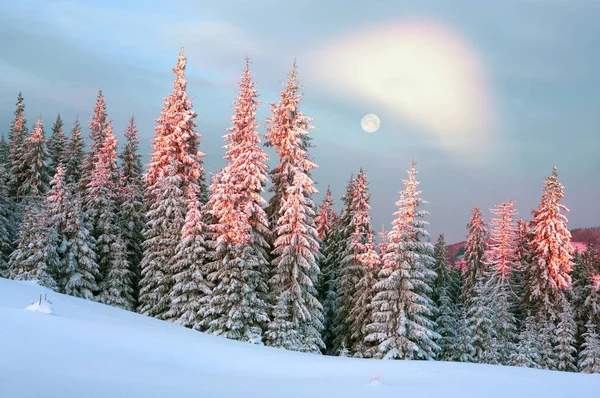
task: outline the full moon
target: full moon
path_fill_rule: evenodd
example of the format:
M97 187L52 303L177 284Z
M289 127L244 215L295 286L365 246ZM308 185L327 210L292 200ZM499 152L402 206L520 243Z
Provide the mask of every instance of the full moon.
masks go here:
M361 126L364 131L368 133L373 133L377 131L379 129L381 122L378 116L374 114L366 114L361 120Z

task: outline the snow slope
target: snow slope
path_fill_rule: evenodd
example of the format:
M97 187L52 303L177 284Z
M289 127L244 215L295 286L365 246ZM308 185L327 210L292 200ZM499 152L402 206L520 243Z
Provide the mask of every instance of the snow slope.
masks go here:
M30 282L17 282L0 278L0 398L84 398L107 397L115 398L260 397L415 397L590 397L600 395L600 376L485 365L435 362L362 360L302 354L236 342L186 329L175 325L96 303L55 293ZM52 304L52 314L25 309L45 293Z

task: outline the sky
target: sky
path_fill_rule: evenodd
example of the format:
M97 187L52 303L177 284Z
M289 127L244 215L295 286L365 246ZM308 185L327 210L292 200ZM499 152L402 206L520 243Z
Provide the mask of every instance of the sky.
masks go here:
M478 205L489 219L491 208L505 200L514 200L520 217L531 219L531 210L539 204L544 179L556 165L565 190L570 228L600 225L600 29L600 0L514 0L492 1L464 0L218 0L81 0L77 1L23 0L0 3L0 132L8 132L19 90L24 95L29 126L41 115L48 131L58 111L69 128L77 115L87 124L99 89L103 90L117 136L122 139L128 118L135 114L140 132L141 150L146 160L164 97L171 91L178 51L183 46L188 59L188 92L193 98L207 172L216 172L223 164L223 142L245 56L249 57L262 102L257 116L263 134L270 103L276 100L295 58L304 95L300 109L314 121L312 156L319 167L312 173L320 192L315 198L318 203L329 184L336 199L342 197L349 177L363 167L369 178L374 229L389 228L412 157L416 160L430 225L427 230L435 237L442 232L450 243L463 240L472 207ZM360 119L369 112L380 116L381 128L371 135L361 130ZM268 149L272 166L277 157Z

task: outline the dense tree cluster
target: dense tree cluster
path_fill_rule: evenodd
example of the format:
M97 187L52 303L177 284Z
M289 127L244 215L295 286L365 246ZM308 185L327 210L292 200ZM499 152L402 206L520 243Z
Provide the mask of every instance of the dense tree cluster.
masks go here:
M204 332L242 341L304 352L365 358L460 361L593 373L600 373L600 259L592 243L584 253L574 253L563 204L564 188L559 182L556 167L545 181L541 200L530 221L517 220L513 200L497 204L486 223L482 210L475 206L469 223L462 267L448 257L448 246L442 234L434 244L426 229L428 223L414 159L399 195L391 230L380 233L378 243L371 222L367 172L361 168L349 180L339 213L330 188L318 208L312 199L317 190L310 171L318 167L310 155L312 120L299 110L302 97L295 63L276 103L270 105L271 116L266 120L267 132L262 143L256 115L260 103L248 59L243 69L228 131L225 136L226 164L207 184L192 100L187 94L186 59L182 49L175 67L173 90L164 100L161 116L157 119L150 162L145 170L139 152L139 137L134 116L125 128L125 142L120 153L103 94L100 90L88 125L90 144L86 152L81 124L75 119L70 135L65 134L63 117L58 115L46 140L42 118L28 131L23 95L19 94L8 137L0 139L0 276L18 280L34 280L56 291L137 312ZM278 162L270 171L264 145L274 148ZM266 199L268 182L272 195Z

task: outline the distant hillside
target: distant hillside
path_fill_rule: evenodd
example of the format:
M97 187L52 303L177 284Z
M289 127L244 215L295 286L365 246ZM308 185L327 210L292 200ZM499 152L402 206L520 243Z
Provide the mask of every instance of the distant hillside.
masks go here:
M580 252L585 250L590 243L599 248L600 248L600 227L591 227L587 228L579 228L571 230L572 239L571 240L576 251ZM447 246L448 257L451 261L455 260L463 255L465 250L466 240L461 242L452 244Z

